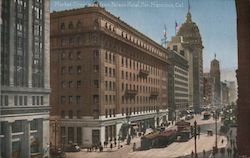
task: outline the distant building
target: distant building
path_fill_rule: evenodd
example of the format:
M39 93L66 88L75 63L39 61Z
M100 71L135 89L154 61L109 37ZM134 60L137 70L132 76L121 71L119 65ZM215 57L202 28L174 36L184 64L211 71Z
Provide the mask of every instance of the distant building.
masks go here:
M45 157L49 157L49 110L50 78L49 74L50 68L49 59L50 61L49 50L49 6L50 0L17 0L0 0L1 24L1 95L0 118L0 157L7 158L29 158L35 155L39 155Z
M189 81L189 106L193 107L197 112L202 104L203 106L203 48L202 41L198 26L192 20L190 11L189 10L186 16L186 21L182 24L177 33L176 36L172 37L171 41L169 42L167 47L178 52L185 57L188 62L188 67L189 67L188 71Z
M59 144L65 144L73 142L85 147L93 144L97 144L117 140L128 136L127 130L131 135L133 130L128 130L128 124L133 124L137 126L140 131L145 131L146 128L159 126L166 121L168 112L167 83L168 50L164 48L113 15L108 12L97 3L92 6L88 7L51 13L51 85L52 89L51 102L53 106L51 115L51 119L59 121L59 127L57 138ZM51 136L53 140L54 133L51 129Z
M231 104L232 103L236 104L237 97L237 93L236 82L234 81L224 81L227 85L229 92L229 103Z
M177 115L179 111L180 112L188 109L188 102L189 98L188 87L188 63L184 56L177 52L173 50L169 52L169 60L171 64L168 67L168 95L169 103L168 101L169 109L169 119L172 120L176 118L176 113Z
M220 67L219 62L216 58L216 54L215 57L211 62L210 69L210 76L214 78L215 79L214 92L214 106L220 106L221 104L221 87L220 72Z
M204 101L204 105L206 106L210 106L214 104L214 93L215 81L214 77L212 77L211 78L210 73L204 73L204 82L203 80L204 87L203 85L204 89L204 93L203 91L204 97L203 96Z
M224 106L228 106L230 104L229 99L229 89L226 83L222 82L221 83L221 104Z

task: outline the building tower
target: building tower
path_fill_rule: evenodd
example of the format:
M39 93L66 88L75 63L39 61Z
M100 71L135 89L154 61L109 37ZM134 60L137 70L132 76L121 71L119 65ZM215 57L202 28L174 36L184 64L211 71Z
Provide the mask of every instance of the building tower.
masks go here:
M49 103L50 86L49 79L50 78L49 73L50 67L49 60L49 13L49 0L20 0L16 1L12 0L0 0L0 10L2 17L1 22L1 95L0 118L0 153L1 153L0 157L11 158L21 157L26 158L33 157L30 155L41 155L45 157L49 156Z
M189 69L188 73L189 75L189 106L193 107L195 111L198 111L200 106L203 104L203 48L201 36L199 32L199 29L195 22L192 21L192 16L190 10L190 6L189 8L186 17L186 21L182 24L177 33L176 36L172 37L171 41L168 44L168 48L178 51L185 56L185 57L188 61Z
M211 61L210 70L210 75L212 78L213 76L215 81L214 85L215 83L214 88L214 99L212 104L216 105L214 106L219 106L221 103L221 88L220 73L220 69L219 62L216 58L216 54L215 53L215 58Z

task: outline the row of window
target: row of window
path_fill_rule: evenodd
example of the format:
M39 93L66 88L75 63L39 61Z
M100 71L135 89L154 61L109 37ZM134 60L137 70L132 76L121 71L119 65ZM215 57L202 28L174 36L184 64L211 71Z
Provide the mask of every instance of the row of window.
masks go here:
M159 76L161 72L160 70L152 66L147 65L131 59L130 58L122 57L121 62L122 67L123 67L135 70L144 70L150 72L148 73L154 75ZM166 75L165 71L162 71L162 74L163 76Z
M105 54L105 61L111 63L115 63L116 57L115 59L115 54L111 52L106 51Z
M179 74L175 74L175 77L182 80L187 81L188 81L188 78L180 75Z
M61 96L61 104L80 104L81 98L81 96Z
M187 76L188 74L188 72L180 69L179 68L175 68L175 71L185 75Z
M144 78L146 77L141 77L137 74L132 72L123 71L122 69L121 74L121 78L125 80L134 81L140 82L143 83L147 83L151 84L158 85L160 84L160 80L155 78L150 77Z
M128 40L133 43L142 48L146 49L146 50L156 54L162 57L163 57L167 56L165 54L161 52L157 49L145 43L139 39L138 39L132 35L129 35L131 34L124 32L126 31L121 31L120 37L121 36L127 40ZM110 23L106 22L105 24L105 28L116 33L116 29L114 25Z
M135 114L143 113L152 112L156 112L157 108L156 106L145 106L143 107L135 107L131 108L133 107L127 108L129 107L123 108L122 109L122 116L124 116L124 114L128 115L132 115L132 111L134 115Z
M28 104L28 96L14 96L14 105L16 106L20 106L24 105L27 106ZM44 97L42 96L32 96L32 105L44 105ZM1 95L1 106L8 106L9 104L9 96L7 95Z
M70 80L72 81L61 81L61 88L80 88L82 84L82 81L80 80L74 81Z
M72 29L77 28L78 29L82 27L82 25L81 21L77 21L75 24L71 21L67 24L63 23L65 22L61 23L60 27L61 31L64 31L66 29Z
M79 110L75 111L75 112L71 110L67 111L63 111L65 110L61 111L61 118L66 118L66 114L67 115L69 119L73 119L73 116L76 116L77 119L80 119L81 117L81 111Z
M114 81L105 81L105 90L108 91L115 91L116 89L116 82Z
M105 104L110 104L108 105L112 104L115 104L116 100L116 95L105 95Z
M81 96L61 96L61 104L80 104L81 100ZM99 95L93 95L93 103L99 103Z
M105 76L112 77L116 77L116 73L115 68L105 67Z
M61 69L61 75L69 74L73 75L71 74L75 74L80 75L82 71L82 67L79 65L75 67L71 66L65 67L67 66L62 66Z
M156 112L156 108L157 110L156 106L147 106L143 107L135 107L131 108L133 107L127 108L129 107L124 108L123 106L122 111L122 113L121 111L122 116L127 115L132 115L132 113L135 114L143 113L152 112ZM113 107L113 109L105 109L105 116L106 118L111 117L116 117L116 111Z
M124 91L128 89L135 90L138 92L142 93L157 92L155 91L159 92L159 88L157 88L149 86L141 86L133 84L122 83L122 91Z
M122 96L122 104L146 104L157 103L159 100L159 98L155 96L156 97L148 96L138 96L132 97Z
M74 52L68 52L68 53L63 51L61 54L61 59L63 60L67 59L71 60L76 59L81 59L81 52L80 51Z

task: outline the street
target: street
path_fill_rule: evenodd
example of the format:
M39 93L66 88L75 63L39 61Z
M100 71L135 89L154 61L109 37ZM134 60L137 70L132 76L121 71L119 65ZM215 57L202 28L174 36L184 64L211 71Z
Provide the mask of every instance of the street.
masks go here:
M133 147L133 143L136 143L136 147L140 147L140 137L135 137L130 145L124 145L126 144L122 142L123 146L120 150L116 147L111 150L110 148L104 148L104 151L102 152L97 151L89 152L88 153L86 149L84 149L83 148L81 152L71 153L67 153L67 157L70 158L82 158L80 157L89 158L104 158L108 157L113 158L119 158L117 157L124 158L153 158L151 157L158 158L163 158L186 157L190 157L192 151L194 151L194 139L190 139L189 141L185 142L175 142L164 148L154 148L149 150L139 151L134 151L134 153L132 149ZM202 120L202 116L201 115L197 115L192 119L188 121L190 122L192 126L195 119L196 120L198 125L200 125L201 129L201 133L200 138L197 138L197 151L198 155L203 155L203 150L207 151L206 155L209 157L212 153L210 152L215 144L215 134L212 135L214 136L207 136L206 132L208 129L214 131L214 126L215 126L213 118L211 118L208 120ZM226 136L218 136L218 148L224 148L228 144ZM220 121L218 121L218 129L219 131ZM169 129L171 129L175 128L174 126L170 126ZM223 142L222 144L222 140L223 138Z

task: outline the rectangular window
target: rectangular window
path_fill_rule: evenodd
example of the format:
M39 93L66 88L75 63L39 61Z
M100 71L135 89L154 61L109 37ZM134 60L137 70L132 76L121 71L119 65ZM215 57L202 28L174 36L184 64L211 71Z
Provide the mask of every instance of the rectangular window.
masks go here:
M24 105L27 105L27 96L24 96Z
M76 96L76 103L79 104L80 102L81 97L80 96Z
M64 104L66 100L66 97L65 96L61 96L61 104Z
M69 74L73 74L73 67L71 65L68 69Z
M39 99L40 99L38 95L36 98L36 104L39 105Z
M81 74L81 66L77 66L77 74Z
M41 97L41 105L45 104L44 103L44 100L42 99L44 99L42 95Z
M8 95L5 95L4 98L4 105L7 106L8 106L9 102L8 99Z
M108 115L108 111L109 110L105 109L105 116L107 119Z
M35 105L35 96L32 96L32 105Z
M80 88L81 86L81 80L78 80L77 83L77 88Z
M99 72L99 65L94 65L93 68L94 68L94 72Z
M1 106L5 105L4 104L4 100L3 102L4 96L1 95Z
M73 103L73 96L69 96L69 104Z
M99 88L99 81L98 80L94 80L93 82L94 86L94 88Z
M99 95L93 95L93 102L95 103L99 103Z
M19 96L19 105L23 105L23 96Z
M18 96L14 96L14 105L17 106L18 102Z
M69 88L73 88L73 81L69 81Z

